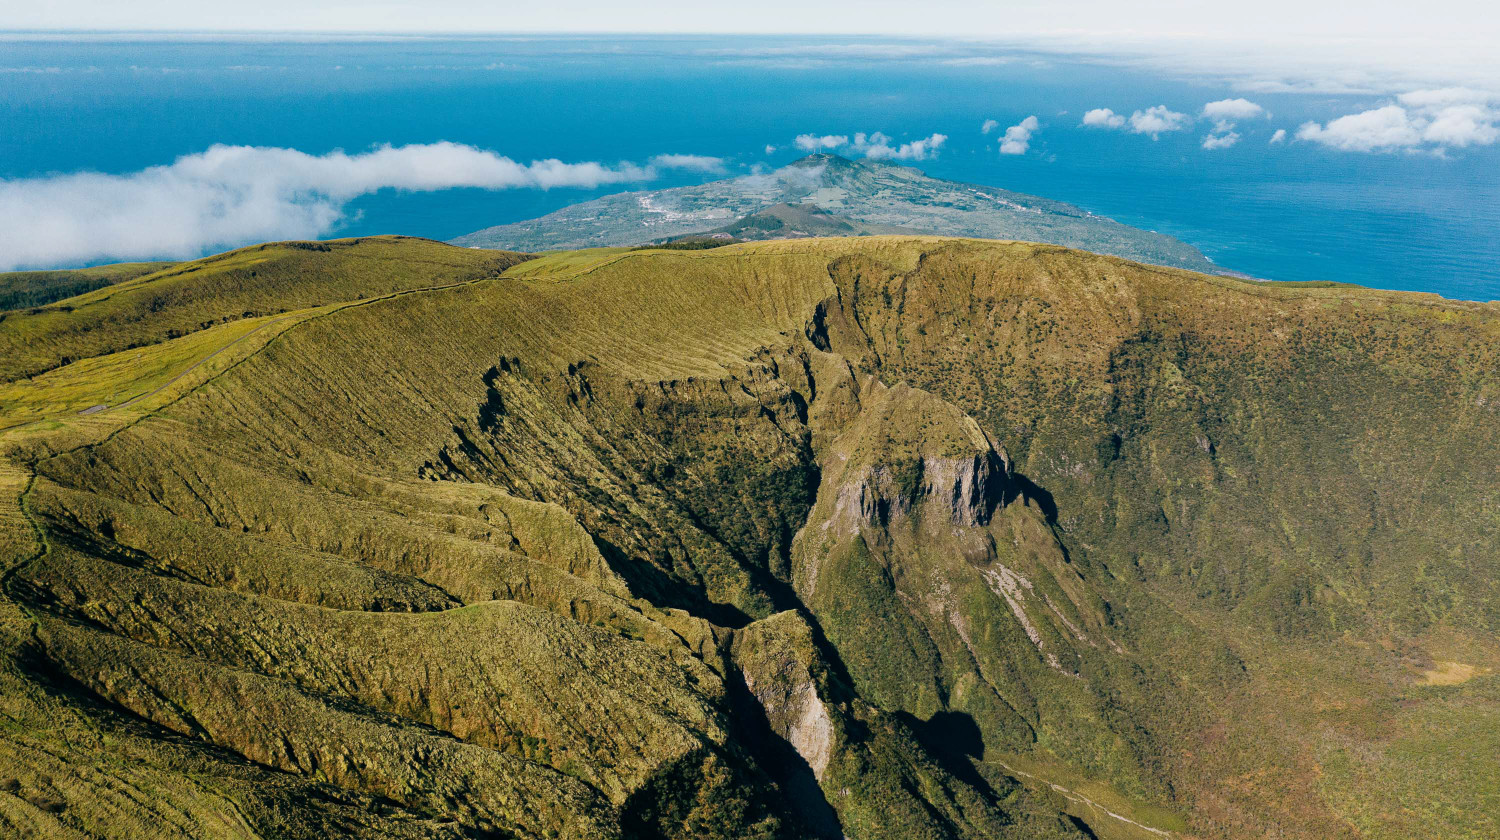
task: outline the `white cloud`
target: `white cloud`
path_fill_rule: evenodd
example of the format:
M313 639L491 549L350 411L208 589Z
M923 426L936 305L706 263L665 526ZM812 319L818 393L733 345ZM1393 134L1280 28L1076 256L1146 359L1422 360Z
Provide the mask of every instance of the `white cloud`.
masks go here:
M848 144L849 140L848 135L823 135L803 134L795 137L794 144L798 149L809 152L817 152L839 148Z
M793 142L799 149L810 152L839 150L849 154L877 160L891 159L900 160L925 160L934 157L948 139L946 135L935 133L927 137L897 145L892 145L892 138L879 131L871 133L861 132L854 134L852 142L848 135L826 135L820 136L809 134L799 135Z
M935 133L930 136L896 146L891 146L891 138L879 131L868 135L859 132L855 136L851 150L870 159L925 160L936 156L939 150L948 139L946 135Z
M1490 145L1500 138L1500 127L1496 127L1500 114L1486 107L1477 105L1452 105L1437 110L1423 129L1424 141L1442 146L1465 147L1472 145Z
M971 56L941 60L940 64L962 67L967 66L999 66L1011 63L1012 59L1006 57L990 56Z
M982 134L986 135L998 128L1000 124L997 120L991 119L987 119L983 121L980 129Z
M327 233L342 219L344 206L356 197L383 189L430 191L453 188L516 189L586 188L652 179L656 168L624 163L614 166L594 162L566 163L552 158L525 164L471 146L442 142L398 147L382 146L366 153L310 155L293 149L218 145L168 164L122 175L83 173L0 181L0 270L77 264L100 259L198 256L206 251L258 241L314 237Z
M825 36L794 46L706 50L684 45L689 54L801 70L823 69L838 63L886 61L979 67L1030 61L1039 56L1148 71L1198 83L1224 84L1241 91L1391 94L1404 90L1460 85L1500 91L1500 62L1495 61L1495 44L1500 42L1500 16L1482 13L1481 0L1439 0L1419 5L1391 0L1360 5L1356 15L1347 4L1276 0L1254 4L1125 3L1088 0L1071 3L975 3L971 0L943 0L913 16L910 4L837 2L821 4L773 0L748 17L739 6L689 0L663 0L674 8L655 16L653 32L666 27L689 33L762 31L762 22L773 21L808 34L846 31L852 23L867 35L847 44L827 43ZM577 4L495 4L487 13L471 0L392 0L381 5L382 14L361 22L334 4L270 0L258 4L111 3L100 0L53 0L43 3L9 4L4 40L292 39L315 43L361 40L388 42L424 32L559 32L570 27L543 24L538 17L578 18ZM630 4L602 4L588 15L591 31L640 31L640 16ZM641 39L634 44L616 38L598 49L657 56L661 45ZM80 20L95 30L137 29L136 34L76 32ZM355 24L405 36L348 33ZM234 29L262 32L270 21L281 31L276 34L230 34ZM149 24L151 6L170 23Z
M1329 122L1326 127L1316 122L1303 123L1296 135L1297 139L1312 141L1345 151L1363 151L1386 150L1415 146L1421 144L1421 133L1412 123L1408 112L1400 106L1391 105L1338 118Z
M1231 131L1226 132L1206 135L1202 141L1202 148L1206 150L1212 150L1228 148L1237 144L1241 136L1238 132Z
M1186 127L1189 121L1186 114L1172 111L1162 104L1142 111L1137 109L1129 119L1130 129L1133 133L1150 135L1154 141L1161 133L1177 131Z
M1498 98L1493 94L1471 88L1457 87L1410 91L1399 95L1397 99L1403 105L1414 108L1425 109L1441 108L1447 106L1471 104L1486 104Z
M1081 122L1082 126L1101 128L1117 129L1123 127L1126 121L1124 116L1117 114L1108 108L1097 108L1087 111L1084 115Z
M720 173L725 171L724 160L719 157L685 154L664 154L652 157L650 161L653 166L664 169L679 169L707 173Z
M1500 111L1490 104L1495 98L1484 92L1463 88L1412 91L1396 97L1401 104L1392 104L1337 118L1326 123L1307 122L1298 129L1295 137L1345 151L1376 152L1425 150L1440 153L1447 148L1462 148L1474 145L1490 145L1500 141Z
M1039 120L1033 115L1026 118L1016 125L1009 127L1000 141L1000 153L1010 155L1024 155L1028 150L1031 137L1039 128Z
M1424 40L1415 36L1409 28L1390 37L1370 40L1352 36L1352 27L1367 16L1371 4L1360 6L1360 14L1351 14L1345 6L1324 3L1318 11L1331 17L1329 38L1311 37L1305 29L1287 36L1284 21L1305 19L1311 5L1304 1L1289 17L1276 17L1257 4L1240 10L1283 31L1269 38L1254 38L1242 27L1217 36L1205 32L1185 33L1177 23L1168 28L1182 34L1149 33L1133 25L1091 32L1065 28L1046 34L1015 34L989 43L995 49L1057 55L1109 66L1120 66L1199 83L1223 84L1246 93L1392 94L1405 90L1459 86L1500 92L1500 62L1495 62L1495 37L1480 34L1474 27L1485 17L1497 19L1489 27L1500 27L1500 16L1478 14L1477 0L1450 0L1472 6L1463 12L1431 13L1392 1L1391 8L1411 9L1411 15L1451 30L1459 20L1466 32L1449 31ZM1119 4L1120 8L1134 15L1141 4ZM1183 4L1161 4L1161 8L1180 12Z
M1237 144L1242 137L1235 129L1239 120L1252 119L1270 115L1259 105L1243 98L1234 98L1215 101L1205 104L1201 113L1202 119L1210 119L1214 121L1214 129L1202 139L1201 145L1204 150L1226 149Z
M1114 129L1128 128L1131 132L1139 134L1149 134L1154 141L1162 133L1176 131L1186 128L1190 121L1189 117L1185 114L1171 110L1164 105L1159 105L1143 110L1136 110L1128 119L1108 108L1099 108L1090 110L1085 113L1081 124L1087 127Z
M1234 98L1215 101L1204 105L1202 112L1204 118L1231 122L1246 119L1252 119L1268 115L1263 107L1243 98Z
M904 144L898 148L894 156L899 159L925 160L937 156L938 150L945 144L948 136L938 133L934 133L923 139Z
M1269 141L1270 145L1282 144L1285 143L1287 136L1287 131L1284 129L1277 129L1273 134Z
M764 149L764 154L769 155L774 154L778 148L776 145L771 144L767 144Z
M759 191L788 188L799 189L814 189L820 185L822 176L826 170L826 165L817 165L811 166L794 164L770 171L758 165L752 169L752 173L736 178L735 182L742 189L748 191Z

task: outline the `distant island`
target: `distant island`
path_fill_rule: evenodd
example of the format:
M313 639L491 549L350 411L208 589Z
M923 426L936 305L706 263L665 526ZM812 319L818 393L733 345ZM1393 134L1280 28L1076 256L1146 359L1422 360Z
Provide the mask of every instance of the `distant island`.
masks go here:
M812 154L773 172L725 179L695 186L622 193L577 204L535 219L485 228L452 241L461 246L533 251L663 243L684 237L717 235L729 241L904 233L1028 241L1062 245L1149 263L1211 273L1225 273L1197 249L1167 235L1132 227L1062 202L992 187L933 178L915 168L874 160L852 160L833 154Z

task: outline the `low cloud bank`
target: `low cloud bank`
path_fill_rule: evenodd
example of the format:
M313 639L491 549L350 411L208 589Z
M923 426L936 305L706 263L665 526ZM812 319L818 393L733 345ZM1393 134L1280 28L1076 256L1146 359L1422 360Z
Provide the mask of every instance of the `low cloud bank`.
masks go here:
M724 173L726 169L724 160L720 157L686 154L663 154L652 157L650 161L653 167L664 169L678 169L711 174Z
M1394 103L1337 118L1323 124L1313 121L1305 123L1296 131L1296 138L1344 151L1362 152L1423 151L1440 154L1449 148L1490 145L1500 141L1500 108L1495 108L1496 96L1467 88L1445 88L1407 92L1397 97Z
M331 231L344 217L344 207L354 198L383 189L431 191L455 188L514 189L592 188L604 185L648 181L664 168L709 172L723 168L720 159L690 155L660 155L646 166L546 159L523 164L489 151L453 142L382 147L356 155L338 151L316 156L293 149L218 145L168 164L122 175L83 173L0 181L0 270L74 265L102 259L191 258L206 252L259 241L318 237Z

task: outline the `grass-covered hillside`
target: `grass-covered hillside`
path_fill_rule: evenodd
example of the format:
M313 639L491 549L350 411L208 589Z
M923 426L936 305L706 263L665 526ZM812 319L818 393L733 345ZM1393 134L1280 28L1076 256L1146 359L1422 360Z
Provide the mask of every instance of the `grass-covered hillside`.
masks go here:
M114 264L80 269L41 271L0 272L0 312L43 306L49 303L89 292L99 288L150 274L170 268L173 264L167 262Z
M493 276L521 259L520 255L452 248L429 240L389 237L351 240L271 243L173 266L23 313L0 313L0 377L11 380L31 376L77 360L156 343L230 321L298 310L329 303L380 296Z
M0 321L0 834L49 837L1088 838L1486 838L1499 831L1500 661L1500 307L1332 285L1259 284L1152 267L1044 245L878 235L744 244L699 251L602 249L529 256L398 238L265 245L185 264Z

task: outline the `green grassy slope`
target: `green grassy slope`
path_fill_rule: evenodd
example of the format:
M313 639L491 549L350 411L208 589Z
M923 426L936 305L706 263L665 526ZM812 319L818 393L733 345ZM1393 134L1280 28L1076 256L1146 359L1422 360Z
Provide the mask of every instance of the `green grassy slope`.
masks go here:
M174 264L167 262L113 264L80 269L40 271L24 271L0 273L0 311L37 307L104 287L168 269Z
M743 244L705 251L594 251L530 259L401 238L236 252L183 274L158 275L69 313L8 316L0 336L50 373L0 387L0 541L5 729L0 727L0 823L15 833L192 836L934 837L1487 837L1500 793L1474 745L1500 732L1495 544L1500 486L1496 307L1360 289L1241 283L1042 246L917 236Z
M39 374L72 361L163 341L228 321L481 278L500 272L521 259L517 255L457 248L430 241L395 237L371 237L318 243L270 243L185 263L92 291L32 312L0 314L0 377L7 381Z

